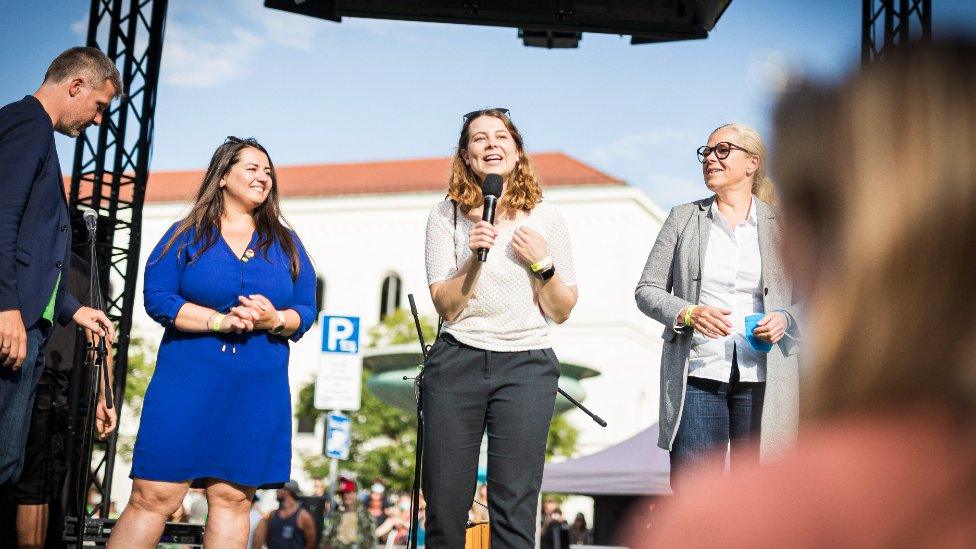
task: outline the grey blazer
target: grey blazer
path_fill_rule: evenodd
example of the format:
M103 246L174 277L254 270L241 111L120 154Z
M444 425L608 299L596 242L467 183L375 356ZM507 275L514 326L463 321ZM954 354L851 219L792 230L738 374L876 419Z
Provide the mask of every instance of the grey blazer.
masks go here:
M711 208L714 196L673 208L663 225L649 256L635 292L636 303L643 313L664 325L660 383L660 432L658 444L663 449L670 450L681 418L688 372L688 358L692 340L692 330L674 331L673 324L682 307L699 303L702 263L707 249L712 219ZM764 463L777 454L792 447L795 441L798 419L798 368L796 340L785 337L767 354L766 385L761 427L761 458ZM791 319L790 334L798 334L796 308L793 302L791 285L784 273L777 251L779 232L774 209L756 197L759 242L762 265L763 302L765 311L784 310Z

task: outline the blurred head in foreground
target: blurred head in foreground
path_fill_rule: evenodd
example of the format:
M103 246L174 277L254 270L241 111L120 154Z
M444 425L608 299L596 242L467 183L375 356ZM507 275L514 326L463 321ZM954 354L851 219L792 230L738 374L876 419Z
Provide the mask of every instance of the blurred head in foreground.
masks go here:
M801 405L804 411L797 454L772 468L739 470L727 478L702 478L654 520L643 537L632 536L635 547L679 544L684 547L861 546L963 547L976 538L976 389L976 101L976 43L946 42L897 53L833 88L804 87L784 98L777 109L774 165L784 221L780 253L806 308ZM703 529L700 517L711 517Z
M781 254L808 306L810 335L804 408L812 418L903 408L907 405L934 405L949 409L957 419L970 423L976 410L976 192L976 46L954 42L916 50L886 60L853 77L837 89L806 89L784 99L777 110L776 170L786 220Z

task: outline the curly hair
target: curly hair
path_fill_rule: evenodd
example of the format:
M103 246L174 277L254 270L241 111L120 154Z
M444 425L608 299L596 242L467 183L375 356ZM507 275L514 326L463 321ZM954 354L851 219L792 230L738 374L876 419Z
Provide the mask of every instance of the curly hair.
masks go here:
M518 210L531 211L542 199L541 182L531 159L525 152L523 138L508 116L500 109L484 109L476 112L467 117L462 126L457 147L454 154L448 192L448 198L458 203L462 211L466 213L472 209L483 204L483 198L479 178L464 161L462 156L468 145L470 126L474 120L487 115L501 120L514 139L519 157L515 169L505 177L504 191L500 202L503 207L510 210Z

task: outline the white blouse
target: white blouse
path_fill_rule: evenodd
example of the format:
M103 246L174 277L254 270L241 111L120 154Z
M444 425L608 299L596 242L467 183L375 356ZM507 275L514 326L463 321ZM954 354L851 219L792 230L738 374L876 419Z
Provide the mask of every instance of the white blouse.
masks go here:
M519 226L524 225L540 233L547 243L549 254L562 281L569 286L576 284L569 234L564 220L555 206L541 202L519 223L499 229L493 245L484 264L472 296L455 321L444 321L443 328L464 344L490 351L510 352L549 348L549 321L540 308L532 284L533 276L528 266L520 259L512 246L512 236ZM454 224L454 203L445 199L430 210L426 232L426 271L429 285L451 278L472 254L468 246L469 232L474 225L458 208L456 228Z
M726 382L730 380L733 352L735 348L741 382L765 382L766 355L752 349L745 335L745 317L755 313L764 313L764 306L762 296L762 265L758 237L758 222L755 199L753 200L746 220L732 227L720 212L716 201L712 203L711 212L712 221L706 253L703 262L699 304L732 310L729 319L733 325L731 335L714 339L707 338L698 332L694 332L688 366L688 375Z

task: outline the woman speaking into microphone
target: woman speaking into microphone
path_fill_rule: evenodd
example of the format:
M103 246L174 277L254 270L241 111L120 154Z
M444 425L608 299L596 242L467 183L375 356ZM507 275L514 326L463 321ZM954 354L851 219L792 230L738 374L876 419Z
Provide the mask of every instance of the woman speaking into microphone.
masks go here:
M501 548L534 546L536 505L541 482L547 436L557 388L560 367L549 340L549 322L562 323L567 319L578 298L568 230L562 217L552 205L543 202L539 178L506 109L485 109L464 115L446 200L431 208L426 231L426 267L432 301L445 322L426 362L423 387L425 430L423 487L427 503L426 546L434 549L464 547L466 517L475 489L480 442L488 429L487 484L492 546ZM483 220L487 194L498 193L494 219Z

